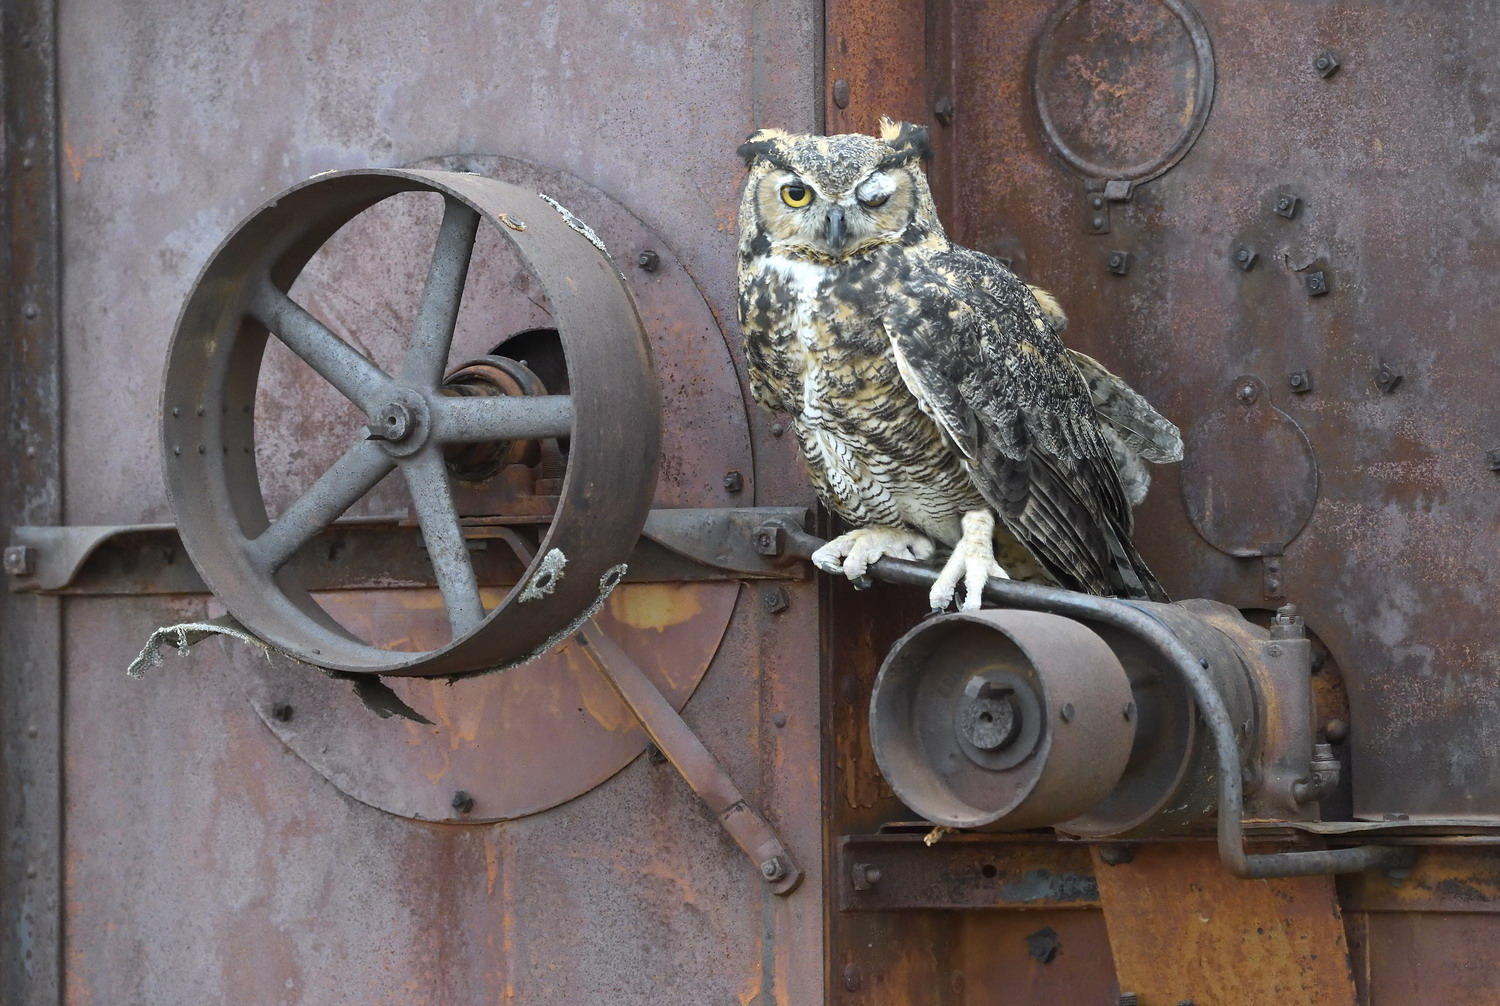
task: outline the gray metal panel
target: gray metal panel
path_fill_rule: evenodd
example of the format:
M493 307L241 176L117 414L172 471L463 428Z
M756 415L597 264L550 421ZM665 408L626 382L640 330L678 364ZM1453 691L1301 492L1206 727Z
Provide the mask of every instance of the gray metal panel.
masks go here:
M0 530L19 524L54 524L60 520L59 333L54 5L48 0L0 6L0 89L3 93L4 177L0 192L4 215L0 230L0 326L0 419L4 422L5 442L0 454ZM61 811L60 716L61 694L61 604L55 599L4 593L0 595L0 839L0 993L7 1002L48 1003L59 997Z
M151 626L204 612L201 598L70 599L68 686L69 997L100 1002L469 1002L513 996L528 1003L816 1002L822 975L814 587L789 583L790 609L774 616L747 590L718 657L684 716L810 870L804 889L786 901L772 897L670 768L638 760L600 789L543 815L489 827L415 825L349 800L284 748L257 719L213 642L133 683L122 670ZM75 393L67 404L70 524L169 519L151 429L170 324L197 270L224 233L269 194L323 169L398 164L453 151L499 152L562 168L609 192L659 232L698 282L719 319L733 321L733 219L741 173L733 148L760 121L806 129L816 126L820 4L790 0L756 7L571 3L547 7L345 4L64 6L60 23L66 357ZM763 414L753 417L758 499L800 506L811 501L789 438L775 439Z

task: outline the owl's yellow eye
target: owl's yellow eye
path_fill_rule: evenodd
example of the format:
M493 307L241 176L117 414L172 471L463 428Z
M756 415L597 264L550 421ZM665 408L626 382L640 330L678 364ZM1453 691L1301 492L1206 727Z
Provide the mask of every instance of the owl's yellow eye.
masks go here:
M789 184L782 187L780 191L782 200L787 206L795 208L805 207L812 201L813 193L808 187L800 184Z
M869 209L877 208L885 204L889 198L890 193L886 193L867 199L864 198L860 199L861 204Z

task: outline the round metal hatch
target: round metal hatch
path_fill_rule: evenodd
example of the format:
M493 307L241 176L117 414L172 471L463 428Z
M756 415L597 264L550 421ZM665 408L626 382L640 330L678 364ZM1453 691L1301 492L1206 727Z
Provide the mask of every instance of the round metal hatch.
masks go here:
M1033 97L1043 131L1051 147L1066 164L1087 178L1142 182L1158 176L1178 162L1193 145L1207 121L1214 95L1215 71L1211 41L1203 21L1188 0L1066 0L1050 16L1039 37L1033 67Z

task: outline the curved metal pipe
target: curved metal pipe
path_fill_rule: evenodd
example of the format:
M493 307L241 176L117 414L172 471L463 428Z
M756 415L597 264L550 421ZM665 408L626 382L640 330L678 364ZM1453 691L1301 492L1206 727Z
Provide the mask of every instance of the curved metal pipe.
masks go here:
M1219 765L1217 839L1221 861L1235 875L1249 879L1354 872L1409 863L1412 854L1408 848L1368 845L1331 850L1312 850L1250 855L1244 849L1242 770L1233 724L1223 700L1206 672L1206 663L1193 655L1179 639L1149 613L1132 602L1017 581L990 578L984 589L985 600L1013 607L1057 613L1102 622L1127 631L1151 645L1187 684L1213 739ZM888 582L930 587L938 577L937 571L912 561L884 558L870 565L868 574ZM789 521L777 520L771 524L785 531L788 555L806 559L824 542Z

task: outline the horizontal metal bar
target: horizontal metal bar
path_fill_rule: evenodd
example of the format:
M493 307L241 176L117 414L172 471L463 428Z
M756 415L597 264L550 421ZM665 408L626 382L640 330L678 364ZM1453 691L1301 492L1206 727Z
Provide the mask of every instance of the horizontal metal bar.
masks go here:
M10 576L10 591L85 596L118 596L207 593L171 523L133 525L18 527L11 530L10 546L28 549L29 572ZM770 508L670 509L650 511L624 582L697 582L721 580L801 580L810 574L804 563L788 565L773 554L759 552L752 532L770 518L803 525L805 508ZM436 585L419 531L405 514L337 520L288 562L290 573L309 590L376 589L384 587L430 587ZM466 518L463 530L482 587L513 585L522 570L508 549L487 548L494 522L513 527L549 523L547 515L510 518Z
M481 396L441 398L433 403L433 436L437 442L445 444L564 437L570 436L573 422L573 406L571 397L566 395L540 396Z
M1099 894L1087 845L1038 841L1034 838L1007 840L1005 836L949 834L929 847L921 834L841 836L835 865L836 905L843 912L1003 909L1008 910L1092 909L1099 907Z

